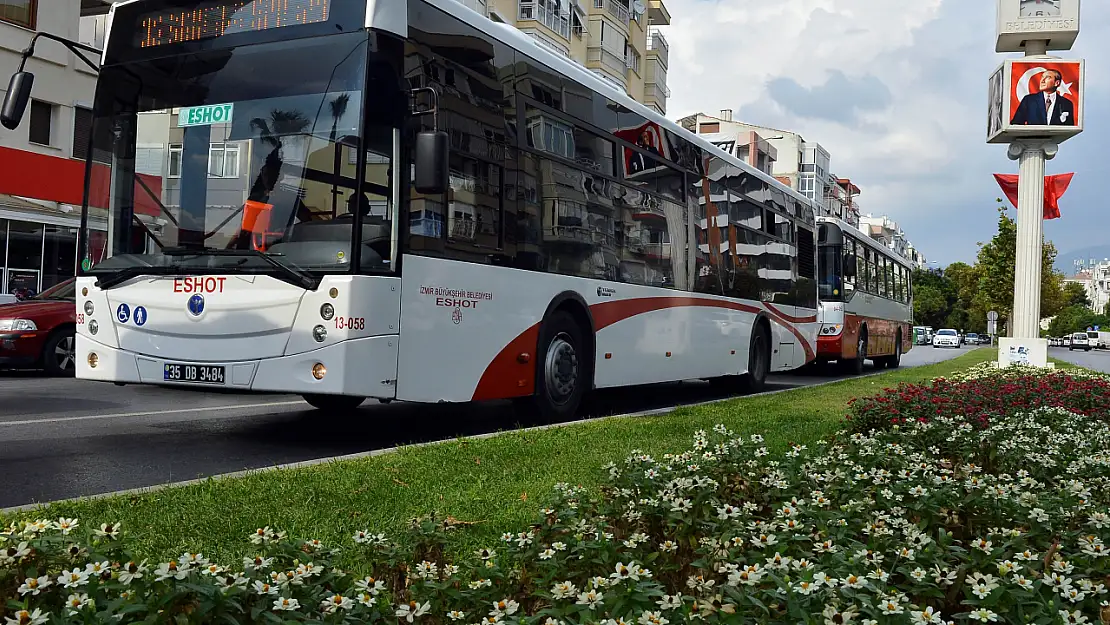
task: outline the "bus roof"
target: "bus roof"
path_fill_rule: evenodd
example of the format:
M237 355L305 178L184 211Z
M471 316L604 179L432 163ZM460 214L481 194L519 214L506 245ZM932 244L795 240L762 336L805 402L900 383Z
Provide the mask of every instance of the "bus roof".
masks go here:
M886 246L880 243L850 224L836 217L827 215L818 215L816 220L818 224L823 223L827 223L835 225L844 232L863 242L874 250L882 253L905 267L913 267L909 261Z

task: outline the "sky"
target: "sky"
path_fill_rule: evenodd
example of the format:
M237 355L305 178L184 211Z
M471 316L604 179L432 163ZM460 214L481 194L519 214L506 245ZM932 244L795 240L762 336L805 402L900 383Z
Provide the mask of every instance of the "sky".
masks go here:
M676 119L699 111L715 116L723 109L733 109L736 120L798 132L809 142L818 142L831 153L833 174L849 178L861 188L859 202L863 212L891 216L920 251L943 266L956 261L974 262L979 242L989 240L996 230L995 198L1003 196L991 174L1017 172L1017 163L1006 158L1006 146L985 144L988 78L1004 59L1022 55L995 53L996 3L990 0L664 0L673 20L663 31L670 45L668 118ZM1085 132L1061 144L1058 156L1047 164L1047 174L1075 172L1075 178L1061 202L1062 219L1045 222L1045 233L1061 253L1110 242L1110 227L1098 179L1110 175L1104 154L1110 138L1110 69L1110 1L1088 0L1082 4L1081 30L1073 50L1049 53L1057 57L1087 59Z

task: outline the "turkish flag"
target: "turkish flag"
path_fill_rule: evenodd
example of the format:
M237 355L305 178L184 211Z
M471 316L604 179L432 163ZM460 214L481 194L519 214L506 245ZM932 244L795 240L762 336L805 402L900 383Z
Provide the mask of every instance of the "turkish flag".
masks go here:
M1061 218L1058 201L1066 191L1074 176L1074 172L1056 175L1046 176L1044 180L1044 201L1043 218L1047 220ZM1019 176L1010 174L993 174L996 180L1003 191L1016 209L1018 201L1018 184Z

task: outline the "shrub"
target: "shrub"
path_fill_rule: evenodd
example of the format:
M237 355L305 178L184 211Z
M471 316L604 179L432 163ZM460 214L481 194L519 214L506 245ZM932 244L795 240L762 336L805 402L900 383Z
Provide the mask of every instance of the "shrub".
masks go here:
M335 550L263 527L250 537L259 554L229 568L188 553L173 563L136 563L119 538L119 527L84 528L76 520L36 521L9 528L0 542L0 597L7 596L8 623L227 622L311 622L344 623L643 625L692 622L747 624L1097 623L1110 621L1106 587L1110 573L1110 426L1098 419L1056 408L998 417L982 428L947 417L771 454L758 436L738 438L722 426L695 435L692 450L656 459L638 452L609 467L607 484L596 493L562 483L532 528L504 533L502 543L455 562L441 548L454 522L429 518L413 521L414 552L402 553L384 536L360 532L345 549L357 549L371 565L372 576L358 580L329 564ZM945 440L945 454L934 443Z
M867 432L913 421L928 420L944 415L959 416L980 428L994 419L1041 407L1058 407L1110 421L1110 377L1077 370L1046 370L1024 367L997 368L993 363L987 363L951 377L938 379L926 384L902 384L874 396L854 400L849 404L848 427L852 432Z

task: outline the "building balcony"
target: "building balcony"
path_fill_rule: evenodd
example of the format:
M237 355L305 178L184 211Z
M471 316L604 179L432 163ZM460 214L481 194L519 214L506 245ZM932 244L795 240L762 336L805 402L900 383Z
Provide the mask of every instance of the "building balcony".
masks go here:
M649 82L645 84L644 93L644 101L646 105L658 107L663 113L666 113L666 102L670 95L670 90L664 85L660 85Z
M553 33L565 40L570 41L570 14L559 10L556 6L550 3L538 4L531 0L521 0L518 4L518 21L534 21L540 23Z
M671 15L662 0L649 0L648 7L648 16L651 24L661 26L671 25Z
M600 69L613 76L619 78L623 86L627 89L627 77L628 67L626 55L619 55L609 50L602 47L589 47L587 51L587 66L591 69Z
M667 41L660 30L656 28L651 28L649 34L647 42L648 57L653 56L657 58L663 67L669 67L669 45Z
M631 19L629 7L618 0L594 0L592 13L597 13L603 10L627 29Z

